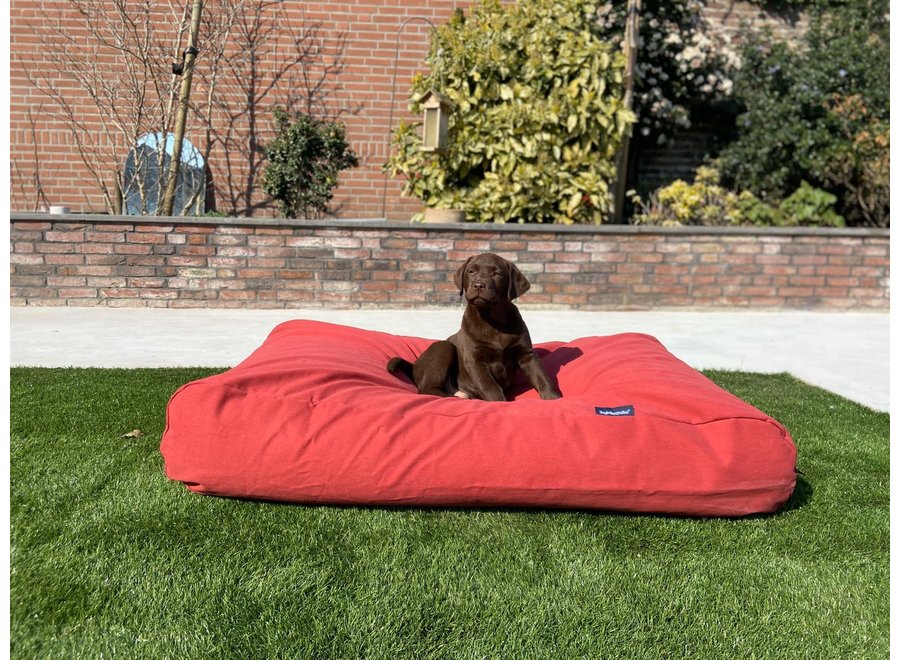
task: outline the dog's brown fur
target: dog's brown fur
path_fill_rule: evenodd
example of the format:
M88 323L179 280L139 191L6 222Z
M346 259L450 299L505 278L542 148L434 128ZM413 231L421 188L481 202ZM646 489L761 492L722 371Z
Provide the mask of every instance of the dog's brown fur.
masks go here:
M454 273L454 281L467 302L460 330L446 340L433 343L413 364L396 356L388 362L387 368L392 374L399 369L415 382L419 393L440 396L456 396L494 401L506 401L506 393L519 367L544 400L560 398L561 394L546 372L540 359L535 352L526 326L513 300L530 288L530 283L515 265L494 254L482 254L471 258Z

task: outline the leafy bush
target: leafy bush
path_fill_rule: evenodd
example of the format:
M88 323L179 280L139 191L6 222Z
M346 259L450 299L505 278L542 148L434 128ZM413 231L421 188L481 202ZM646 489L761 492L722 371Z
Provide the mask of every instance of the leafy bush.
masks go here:
M393 139L396 152L385 166L390 173L407 177L406 193L420 197L428 207L462 208L469 219L482 222L525 222L600 223L610 209L616 151L635 117L623 107L623 55L600 37L596 14L598 4L581 0L534 0L506 6L495 0L482 0L467 16L458 10L449 22L434 31L428 61L432 73L413 79L411 112L420 114L419 98L431 88L449 97L457 107L449 119L450 148L443 154L422 153L416 124L400 122Z
M844 219L834 211L833 206L837 200L835 196L823 190L814 188L804 181L793 193L776 206L762 200L751 192L747 191L736 193L721 187L719 172L711 167L699 167L692 185L680 179L654 192L646 202L633 194L632 201L639 210L632 219L632 223L668 226L694 225L715 226L755 225L762 226L844 226Z
M770 200L782 200L805 180L838 196L838 207L852 225L889 225L888 169L889 165L889 44L887 0L861 0L857 2L815 7L803 47L795 50L765 34L748 37L742 52L743 66L735 78L735 95L745 108L736 121L737 138L722 151L717 162L729 187L749 190Z
M845 226L844 218L837 214L833 209L834 204L838 201L836 196L821 189L812 187L807 181L802 181L798 189L780 203L775 223L787 226L829 226L840 227Z
M872 116L860 95L845 96L835 95L828 107L829 122L843 139L835 139L823 152L817 168L823 178L835 188L843 191L844 202L859 224L886 227L889 223L890 185L890 133L888 123Z
M693 225L723 225L740 224L737 205L738 199L736 194L725 190L719 184L718 172L710 168L702 167L697 170L694 184L690 184L680 179L667 186L659 189L650 195L650 200L646 203L636 195L631 196L636 208L643 209L632 218L633 224L648 224L668 226Z
M262 179L262 188L277 201L280 210L287 218L320 217L326 210L341 170L357 165L357 158L346 142L344 128L341 124L324 122L307 115L299 114L294 117L277 106L274 112L278 134L266 148L268 160Z

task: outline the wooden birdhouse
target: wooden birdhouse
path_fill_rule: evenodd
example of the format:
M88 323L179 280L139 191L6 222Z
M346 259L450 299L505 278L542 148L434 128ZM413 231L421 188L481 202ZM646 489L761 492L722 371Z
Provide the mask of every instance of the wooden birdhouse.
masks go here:
M423 122L423 136L421 150L425 152L442 152L446 150L448 145L448 123L449 115L455 106L449 98L432 90L425 93L419 100L424 113Z

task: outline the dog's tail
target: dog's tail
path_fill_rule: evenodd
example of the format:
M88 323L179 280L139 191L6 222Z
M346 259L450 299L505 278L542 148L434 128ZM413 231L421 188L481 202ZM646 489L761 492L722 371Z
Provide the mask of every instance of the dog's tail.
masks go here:
M393 374L395 374L398 370L406 376L411 382L415 382L413 375L413 364L399 357L392 357L387 364L387 371Z

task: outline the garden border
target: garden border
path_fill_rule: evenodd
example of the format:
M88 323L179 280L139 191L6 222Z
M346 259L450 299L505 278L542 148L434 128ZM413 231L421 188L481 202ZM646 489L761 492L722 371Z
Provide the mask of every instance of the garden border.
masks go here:
M461 261L473 253L493 250L515 261L534 285L521 301L524 306L578 309L736 308L838 310L889 309L889 229L711 227L447 224L406 223L373 219L292 220L284 218L144 217L77 214L11 213L11 305L101 305L113 307L374 308L459 305L451 274Z

